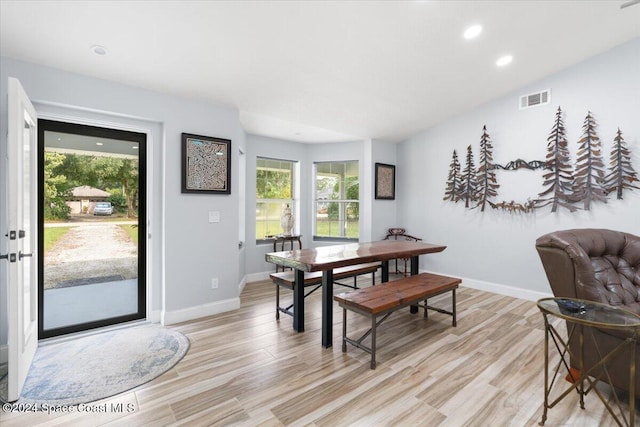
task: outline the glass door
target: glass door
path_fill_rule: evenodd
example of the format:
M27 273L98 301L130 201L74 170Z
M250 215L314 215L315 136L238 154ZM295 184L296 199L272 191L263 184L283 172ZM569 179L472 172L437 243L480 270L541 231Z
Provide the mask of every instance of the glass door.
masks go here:
M44 338L145 318L146 310L145 250L146 246L146 171L146 134L46 120L39 120L39 142L41 193L39 199L40 252L39 303L39 337Z

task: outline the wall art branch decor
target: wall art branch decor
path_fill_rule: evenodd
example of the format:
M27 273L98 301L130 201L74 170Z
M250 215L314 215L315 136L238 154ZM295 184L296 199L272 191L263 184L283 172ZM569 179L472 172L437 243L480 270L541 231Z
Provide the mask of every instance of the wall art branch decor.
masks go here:
M637 175L631 164L631 154L619 128L618 128L613 147L611 151L609 173L606 178L606 187L608 193L616 192L617 199L623 199L623 189L640 189L638 186L633 185L634 182L639 182Z
M183 133L182 138L182 193L231 194L231 140Z
M395 200L395 166L393 165L379 163L375 163L375 199Z
M589 111L583 125L583 136L578 142L580 145L577 153L576 168L574 174L574 199L583 201L583 206L584 210L589 210L592 201L606 202L605 179L605 167L602 158L600 140L596 132L596 122Z
M449 173L447 181L444 200L446 200L454 202L458 202L461 198L461 176L460 165L457 153L454 148L450 166Z
M563 207L573 212L578 209L571 204L573 200L573 179L565 127L562 117L562 109L559 107L556 113L556 118L548 139L546 162L549 172L544 175L544 181L543 186L548 186L548 188L539 194L540 198L536 200L536 207L552 206L551 212L555 212L559 207Z
M467 147L464 170L460 171L461 167L456 150L454 150L446 183L444 200L454 202L464 200L466 208L479 208L483 212L487 205L494 209L512 213L530 213L539 208L551 206L551 212L556 212L560 207L575 213L578 209L574 204L581 203L584 210L589 210L593 202L607 203L608 194L615 192L617 199L622 199L624 190L640 189L640 180L631 163L632 155L619 128L614 139L610 155L610 163L606 175L602 154L601 141L597 134L597 124L592 112L588 112L582 127L582 135L578 142L575 167L571 163L571 159L562 109L558 107L550 134L547 138L547 153L544 161L540 160L527 161L522 159L513 160L504 165L493 163L493 146L485 125L480 142L479 167L475 169L472 145ZM497 181L495 171L539 170L543 169L543 191L536 197L530 197L524 202L508 201L494 202L500 186Z
M509 162L505 165L495 164L494 167L495 169L510 170L512 171L520 169L525 169L534 170L548 167L545 161L535 160L528 162L522 159L517 159Z
M483 213L487 204L495 208L495 204L490 199L497 197L497 190L500 186L497 182L493 160L493 148L490 137L487 132L486 124L483 128L483 132L480 143L480 162L477 173L477 206Z
M471 203L477 201L477 179L475 166L472 149L472 145L468 145L465 166L461 176L461 185L460 198L465 201L465 207L469 208Z

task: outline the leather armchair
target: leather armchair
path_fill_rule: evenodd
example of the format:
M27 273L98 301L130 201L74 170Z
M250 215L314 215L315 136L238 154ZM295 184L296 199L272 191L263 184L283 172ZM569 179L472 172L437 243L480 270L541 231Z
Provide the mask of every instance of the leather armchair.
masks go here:
M554 232L539 237L536 241L536 248L555 296L590 300L622 308L640 315L640 237L627 233L603 229L574 229ZM600 359L593 340L595 340L602 356L618 346L624 338L624 332L592 328L594 334L585 333L584 361L586 371ZM607 367L614 386L623 390L629 390L628 352L618 357ZM581 350L577 337L570 341L570 350L580 358ZM640 346L636 346L636 367L640 367ZM636 370L635 390L640 390L640 376ZM572 361L572 367L577 368L576 364Z

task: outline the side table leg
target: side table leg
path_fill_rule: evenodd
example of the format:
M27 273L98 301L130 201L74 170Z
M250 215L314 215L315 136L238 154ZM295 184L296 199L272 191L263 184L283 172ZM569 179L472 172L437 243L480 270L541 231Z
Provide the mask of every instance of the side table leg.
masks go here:
M630 416L629 423L630 426L635 426L635 397L636 361L636 350L637 342L634 338L631 343L630 354L630 375L629 398Z
M547 318L546 314L543 315L545 323L545 342L544 349L545 353L544 364L544 406L542 418L539 425L543 427L547 419L548 401L549 392L548 387L548 374L549 352L548 354L549 346L549 327Z

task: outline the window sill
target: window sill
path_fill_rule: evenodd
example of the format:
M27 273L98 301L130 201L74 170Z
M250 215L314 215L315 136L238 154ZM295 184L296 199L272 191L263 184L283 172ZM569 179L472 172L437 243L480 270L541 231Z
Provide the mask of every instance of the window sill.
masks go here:
M360 238L340 237L319 236L313 236L313 241L325 241L346 242L358 242Z

